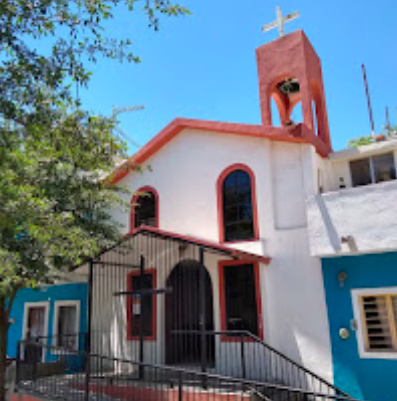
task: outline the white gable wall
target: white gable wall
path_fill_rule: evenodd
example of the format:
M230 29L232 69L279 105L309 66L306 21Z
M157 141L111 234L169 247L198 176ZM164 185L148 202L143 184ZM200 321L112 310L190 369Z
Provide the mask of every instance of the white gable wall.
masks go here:
M265 340L280 350L328 379L332 378L330 347L320 264L318 259L310 257L307 234L306 199L317 191L314 173L317 169L317 157L311 146L271 141L264 139L186 129L147 161L153 171L140 174L129 174L119 183L135 191L144 186L153 186L159 194L159 225L162 229L219 242L217 181L221 173L232 164L241 163L249 166L255 175L260 241L234 243L235 247L272 257L272 262L261 271L261 282ZM125 233L129 228L129 215L118 214L117 218L126 224Z
M160 200L160 228L184 234L189 234L218 242L219 240L217 202L217 180L223 170L233 164L240 163L245 164L253 170L256 178L257 186L261 183L262 191L257 191L258 204L265 204L265 198L272 200L271 185L265 182L271 180L271 165L269 151L269 143L259 139L250 138L243 141L239 136L224 135L193 130L186 130L153 156L145 166L150 165L153 171L140 174L130 174L119 183L126 186L134 191L145 185L153 186L158 192ZM272 204L266 201L266 207L260 209L260 233L269 232L269 227L273 226ZM256 246L256 251L262 251L260 247Z

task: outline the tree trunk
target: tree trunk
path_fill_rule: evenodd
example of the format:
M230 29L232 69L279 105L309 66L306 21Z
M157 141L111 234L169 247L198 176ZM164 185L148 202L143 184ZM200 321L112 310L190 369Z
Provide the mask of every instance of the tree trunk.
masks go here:
M13 287L11 295L9 298L0 298L0 401L6 401L6 380L7 358L7 337L9 325L9 318L13 302L16 296L18 291L21 286L19 284Z
M6 401L6 374L7 352L7 342L8 320L8 315L6 307L6 301L3 297L0 300L0 401Z

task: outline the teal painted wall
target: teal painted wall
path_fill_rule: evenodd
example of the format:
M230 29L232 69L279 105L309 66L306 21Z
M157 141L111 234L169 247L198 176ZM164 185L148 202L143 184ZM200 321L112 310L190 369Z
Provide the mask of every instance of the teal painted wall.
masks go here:
M354 317L351 290L363 288L397 287L397 252L391 253L354 256L324 259L322 263L324 282L330 327L330 333L332 345L335 385L355 397L371 401L397 401L397 360L375 359L361 359L359 354L355 331L350 330L350 322ZM338 334L341 327L349 328L351 335L349 339L343 341ZM337 276L340 271L344 271L348 274L343 287L340 286Z
M15 319L15 322L9 327L8 334L7 355L12 358L16 357L18 341L22 339L23 334L24 312L24 306L26 302L49 302L49 311L48 336L52 336L53 331L54 311L54 305L55 301L77 300L80 301L80 332L85 334L87 327L87 283L69 283L59 285L47 286L37 289L23 289L19 290L17 295L14 300L10 315L10 319ZM80 336L79 345L80 350L84 345L82 336ZM49 352L46 360L53 359ZM47 345L51 345L49 340Z

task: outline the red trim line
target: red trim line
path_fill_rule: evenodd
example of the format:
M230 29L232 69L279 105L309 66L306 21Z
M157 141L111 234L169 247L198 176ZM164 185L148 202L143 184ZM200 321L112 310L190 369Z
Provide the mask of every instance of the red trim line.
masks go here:
M122 401L135 401L139 400L152 401L175 401L181 399L192 401L208 401L209 397L212 401L228 401L232 398L229 392L211 392L210 397L208 390L190 386L186 386L180 391L178 387L170 386L171 387L163 386L159 387L151 385L151 383L136 385L114 384L107 384L103 381L99 381L89 385L89 390L94 394L98 394L102 399L105 394L107 398L116 399ZM10 401L42 401L42 398L34 398L21 393L11 395ZM247 392L238 396L238 401L250 401L252 395ZM84 391L86 386L81 382L76 382L72 387Z
M256 254L236 249L219 243L206 240L186 235L175 233L161 229L153 227L145 226L141 226L132 233L127 234L124 239L146 232L157 234L170 238L183 240L191 242L199 246L201 245L203 246L230 253L230 256L241 259L250 260L250 263L255 262L263 263L267 265L269 264L271 259L269 257Z
M262 304L260 282L260 269L258 263L248 260L228 261L222 260L218 262L219 286L220 305L221 331L227 331L226 316L226 302L225 295L224 272L224 266L231 266L247 264L252 265L254 270L255 286L257 311L258 325L258 337L263 340L264 336L263 329L263 321ZM223 342L234 342L242 340L240 337L233 337L222 335L220 340ZM252 341L248 338L243 341Z
M131 335L131 327L133 317L132 312L132 296L127 294L127 306L126 310L127 316L127 341L139 340L139 337ZM152 324L152 335L144 337L146 341L156 341L157 329L157 298L153 296ZM132 291L132 277L141 275L139 271L134 271L127 274L127 291ZM145 274L151 274L153 278L153 288L157 288L157 278L156 269L152 268L153 269L145 269Z
M219 234L221 243L236 243L243 242L254 241L259 239L259 233L257 205L256 186L255 177L253 171L247 166L243 164L235 164L230 166L223 171L219 177L217 181L217 196L218 218ZM226 241L225 238L224 226L223 203L223 184L228 175L236 170L240 170L244 171L248 173L250 177L251 189L251 203L253 219L253 224L254 234L253 238L246 239L242 240L232 241Z
M135 207L137 203L138 199L141 195L143 193L149 193L149 192L153 194L155 199L155 207L156 223L156 227L159 227L159 197L158 193L153 187L149 186L144 186L139 189L135 192L131 201L130 222L130 232L136 231L137 227L135 227Z
M116 184L138 165L142 164L183 130L189 128L215 132L218 134L229 134L268 139L276 141L298 143L305 143L313 145L318 153L323 157L326 157L330 151L321 139L317 137L313 131L304 124L299 124L289 127L278 127L258 125L231 123L193 119L181 118L176 118L161 131L135 154L113 172L108 179L109 184Z

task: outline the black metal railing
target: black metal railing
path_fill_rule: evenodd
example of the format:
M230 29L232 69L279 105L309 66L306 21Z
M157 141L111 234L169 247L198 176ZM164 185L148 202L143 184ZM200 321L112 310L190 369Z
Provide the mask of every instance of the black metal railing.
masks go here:
M58 335L44 336L40 336L33 338L27 339L31 342L37 342L46 345L51 346L68 349L81 350L85 349L85 346L87 338L87 333L80 332L78 333L73 333Z
M123 348L122 355L118 355L111 336L111 332L91 332L91 354L100 355L104 358L103 363L108 363L112 359L133 361L161 366L170 366L237 379L253 381L326 394L330 396L342 396L349 398L347 394L317 374L278 351L250 332L241 330L225 331L176 330L171 333L175 341L174 349L179 352L171 361L164 358L158 350L159 345L155 342L145 342L145 351L143 360L139 359L139 341L128 344L128 351ZM46 347L46 351L30 345L22 347L21 361L29 360L39 362L54 362L58 355L69 355L69 365L75 352L86 351L87 333L69 334L66 338L52 337L41 338L39 343ZM74 360L74 371L78 369L83 370L85 361L81 358Z
M17 387L18 391L64 401L122 400L145 401L209 401L250 400L256 398L265 401L351 401L353 399L340 394L329 394L318 391L311 391L300 388L245 379L240 379L213 373L205 373L182 368L144 363L92 354L82 351L44 345L36 342L22 341L18 346L17 371ZM23 351L28 346L39 349L42 354L50 353L57 357L50 362L36 362L23 359ZM79 359L82 363L76 365ZM139 375L143 370L144 376Z
M251 380L307 390L330 395L349 397L349 395L336 387L325 379L291 359L266 343L258 337L248 331L236 330L232 331L218 331L204 332L207 344L216 344L215 362L211 363L204 354L204 370L230 377ZM203 336L202 331L185 331L181 330L173 332L183 344L183 337L189 335Z

